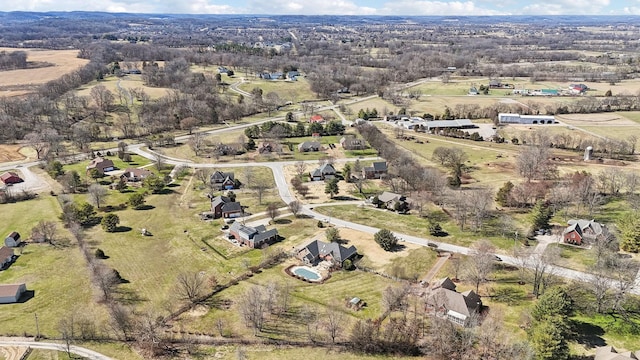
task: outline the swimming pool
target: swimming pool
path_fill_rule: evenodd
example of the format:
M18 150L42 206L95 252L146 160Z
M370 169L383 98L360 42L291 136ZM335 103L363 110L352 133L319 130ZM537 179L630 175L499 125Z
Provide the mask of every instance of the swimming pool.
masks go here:
M296 275L304 278L310 281L320 281L322 277L318 272L313 269L310 268L305 266L296 266L290 269L291 272Z

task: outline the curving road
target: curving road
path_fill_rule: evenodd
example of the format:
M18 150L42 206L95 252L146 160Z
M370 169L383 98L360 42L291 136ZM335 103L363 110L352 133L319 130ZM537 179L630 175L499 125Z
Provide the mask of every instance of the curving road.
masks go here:
M66 352L67 348L65 344L52 343L48 342L37 342L32 340L3 338L0 341L0 346L5 347L29 347L35 349L51 350L56 351ZM81 356L84 358L92 360L116 360L112 358L86 348L73 345L70 345L69 351L74 354Z

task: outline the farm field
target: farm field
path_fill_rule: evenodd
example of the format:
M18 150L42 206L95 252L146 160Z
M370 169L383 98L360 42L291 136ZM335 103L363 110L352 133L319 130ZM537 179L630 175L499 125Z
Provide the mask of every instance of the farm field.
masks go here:
M27 53L27 62L33 62L48 63L53 65L38 68L3 71L0 72L0 96L13 96L22 95L34 91L39 86L49 81L54 80L81 67L89 62L89 60L77 58L78 50L54 50L17 48L0 48L0 51L5 51L9 52L18 51L23 51Z
M276 93L284 102L298 103L304 101L312 101L316 99L316 95L310 90L310 86L307 80L303 77L297 77L297 81L277 80L265 80L250 76L242 78L246 80L237 87L242 90L250 93L254 88L258 88L262 90L263 97L272 92ZM226 78L229 83L232 83L238 81L238 73L232 79L223 75L223 80Z

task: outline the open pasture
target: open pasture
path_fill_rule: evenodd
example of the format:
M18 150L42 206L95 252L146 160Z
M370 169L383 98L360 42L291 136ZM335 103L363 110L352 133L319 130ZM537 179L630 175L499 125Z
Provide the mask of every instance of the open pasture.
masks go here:
M36 68L11 70L0 72L0 95L5 96L14 96L21 95L33 91L39 86L49 81L54 80L81 67L86 64L89 60L77 58L78 50L55 50L33 49L0 48L0 51L14 52L15 51L23 51L27 53L27 61L31 63L46 63L52 65Z

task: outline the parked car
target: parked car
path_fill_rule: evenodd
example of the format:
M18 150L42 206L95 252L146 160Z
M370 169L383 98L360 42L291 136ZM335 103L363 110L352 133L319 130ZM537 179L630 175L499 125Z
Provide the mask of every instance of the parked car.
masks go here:
M229 225L225 224L221 227L221 230L225 230L229 229Z
M435 249L436 248L438 248L438 245L437 244L432 242L428 242L427 245L427 246L431 247Z
M495 255L494 256L494 260L500 262L504 261L499 257L500 256Z

